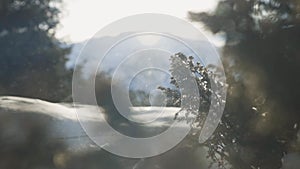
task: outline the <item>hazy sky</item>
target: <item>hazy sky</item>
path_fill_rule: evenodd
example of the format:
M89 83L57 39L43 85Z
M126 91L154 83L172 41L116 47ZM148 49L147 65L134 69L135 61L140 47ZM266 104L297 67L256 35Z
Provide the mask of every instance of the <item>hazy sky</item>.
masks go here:
M64 38L68 42L78 42L83 41L89 38L95 34L100 29L108 24L124 17L136 14L145 13L158 13L167 14L181 18L186 19L187 15L187 11L205 11L214 9L216 5L218 0L185 0L187 1L179 0L105 0L64 0L64 10L63 17L61 21L61 26L58 30L57 35L58 38ZM216 41L216 43L220 43L215 39L211 39L212 41ZM199 24L195 25L200 28L202 27Z

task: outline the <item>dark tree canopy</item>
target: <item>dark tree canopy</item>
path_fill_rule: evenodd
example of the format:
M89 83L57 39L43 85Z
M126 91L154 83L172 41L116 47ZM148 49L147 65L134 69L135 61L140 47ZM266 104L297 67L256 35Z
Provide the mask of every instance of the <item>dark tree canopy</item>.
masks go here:
M59 15L60 11L58 7L57 7L61 0L28 0L24 1L16 0L2 0L0 3L0 64L0 95L15 95L38 98L54 101L60 101L70 93L68 84L70 81L70 73L65 68L65 55L69 53L69 48L63 47L63 44L55 38L55 29L59 21Z
M233 168L242 169L260 168L261 169L277 169L282 167L281 159L285 154L293 152L299 152L300 148L297 136L300 120L299 104L300 90L299 91L300 81L299 77L300 71L300 59L299 55L300 41L300 1L296 0L226 0L220 1L214 12L210 13L196 13L190 12L189 16L192 21L201 22L205 24L208 29L215 33L224 33L226 36L226 43L223 49L223 62L226 71L228 87L228 92L225 113L221 123L214 135L206 144L210 148L211 156L218 161L217 154L224 158L231 164Z

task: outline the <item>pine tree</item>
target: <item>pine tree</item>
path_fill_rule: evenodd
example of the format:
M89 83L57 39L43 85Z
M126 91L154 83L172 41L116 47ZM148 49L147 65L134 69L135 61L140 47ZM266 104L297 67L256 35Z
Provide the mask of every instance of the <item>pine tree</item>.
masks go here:
M54 101L60 101L70 93L70 89L71 73L65 69L66 54L69 54L69 48L64 46L61 42L55 38L55 29L59 22L60 9L58 7L60 0L28 0L24 1L16 0L2 0L0 3L0 64L0 95L14 95L44 99Z

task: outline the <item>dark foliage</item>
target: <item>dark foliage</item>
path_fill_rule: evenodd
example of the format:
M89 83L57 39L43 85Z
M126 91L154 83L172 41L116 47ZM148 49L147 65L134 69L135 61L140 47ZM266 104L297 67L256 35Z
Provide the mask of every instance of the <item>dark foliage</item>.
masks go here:
M69 48L61 47L64 45L54 37L55 33L55 29L58 23L60 11L57 6L60 2L59 0L28 0L24 1L14 0L2 0L0 3L0 64L0 95L17 95L29 97L38 98L54 101L59 101L65 98L70 92L71 73L65 69L66 54L69 53Z
M299 128L300 118L298 103L300 95L300 91L298 87L300 86L299 72L300 62L299 58L300 30L300 2L296 0L272 0L268 1L260 0L226 0L220 2L216 9L213 13L189 13L191 20L204 23L213 33L225 33L226 37L226 43L223 49L223 61L226 71L228 85L229 85L225 112L222 121L214 135L205 145L209 147L210 157L221 162L223 158L231 164L233 168L244 169L258 168L263 169L274 169L281 168L281 160L284 154L292 152L299 152L299 145L297 139L297 133Z

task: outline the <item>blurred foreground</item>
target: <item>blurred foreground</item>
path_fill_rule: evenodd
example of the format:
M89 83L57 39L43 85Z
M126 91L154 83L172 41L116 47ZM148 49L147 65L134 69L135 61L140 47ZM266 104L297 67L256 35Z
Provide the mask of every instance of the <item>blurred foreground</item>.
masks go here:
M191 146L191 139L186 139L175 148L164 154L152 158L142 159L131 159L119 157L102 150L94 143L87 136L77 120L75 109L71 104L64 104L52 103L36 99L32 99L16 97L0 97L0 138L1 145L0 152L0 168L18 169L51 168L90 169L94 168L113 169L123 169L132 168L136 169L140 168L145 169L165 168L180 169L188 165L192 168L207 168L208 164L205 154L205 149L200 147L196 148ZM127 124L116 122L115 128L120 131L131 135L142 133L151 134L163 131L168 126L162 122L159 122L150 127L145 126L142 130L138 130ZM83 120L100 122L92 111L95 107L92 106L82 105L81 109L86 109L86 118ZM153 113L152 109L138 107L134 111L142 109L145 111L149 110L149 114ZM168 118L173 119L174 117L172 112ZM178 108L166 108L172 111ZM159 108L153 108L154 110Z

